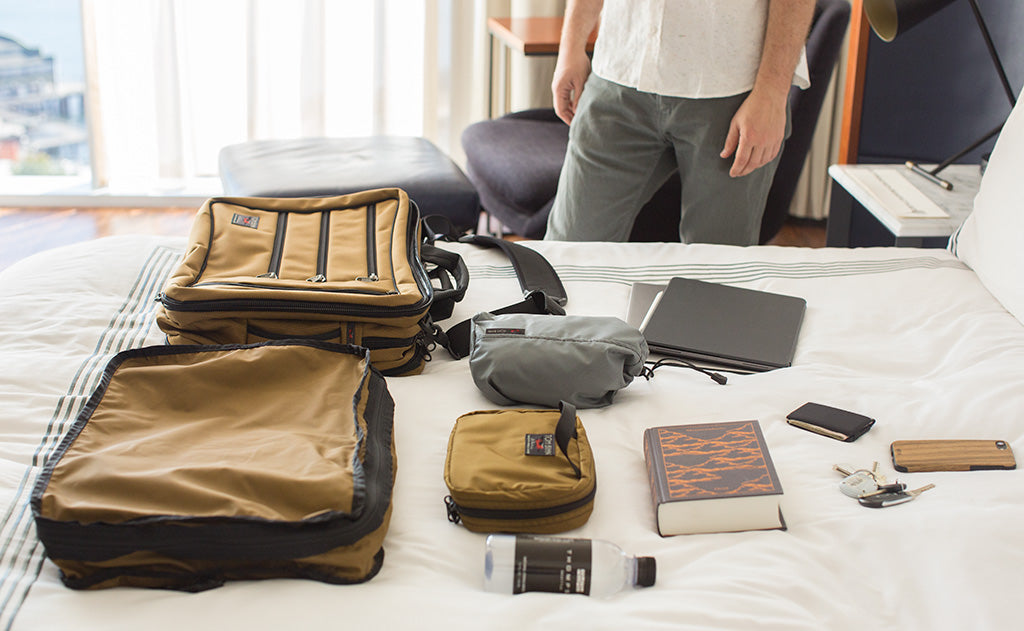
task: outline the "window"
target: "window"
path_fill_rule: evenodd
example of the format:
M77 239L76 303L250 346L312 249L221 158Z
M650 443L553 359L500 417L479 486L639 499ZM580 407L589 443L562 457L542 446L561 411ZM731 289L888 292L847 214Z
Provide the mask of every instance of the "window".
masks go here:
M20 184L12 188L0 180L0 197L30 205L41 189L22 186L21 174L31 172L81 177L80 186L63 182L44 191L76 196L75 204L92 203L97 196L143 199L192 194L206 196L218 193L217 164L220 149L226 145L259 139L384 134L426 136L447 152L458 153L458 130L483 116L486 74L486 1L477 0L227 0L0 0L0 113L0 177Z
M84 104L84 75L81 14L78 0L0 0L0 177L50 175L89 175L89 147Z
M106 0L84 4L95 35L90 47L90 102L98 103L93 128L97 150L105 153L101 180L115 189L145 181L184 182L191 178L216 176L219 148L253 139L384 133L419 135L423 127L422 99L424 6L423 2L346 0L262 0L174 1Z

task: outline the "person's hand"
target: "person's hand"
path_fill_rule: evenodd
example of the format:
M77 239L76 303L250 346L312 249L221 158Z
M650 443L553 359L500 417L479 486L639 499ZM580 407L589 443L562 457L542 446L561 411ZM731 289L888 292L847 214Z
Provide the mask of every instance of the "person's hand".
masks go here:
M551 86L555 112L561 120L569 124L575 116L577 106L587 78L590 72L590 59L583 50L575 53L567 51L559 54Z
M741 105L732 119L721 157L726 158L735 155L730 172L730 177L742 177L767 164L775 158L781 147L785 136L786 116L786 99L760 94L755 91L750 93Z

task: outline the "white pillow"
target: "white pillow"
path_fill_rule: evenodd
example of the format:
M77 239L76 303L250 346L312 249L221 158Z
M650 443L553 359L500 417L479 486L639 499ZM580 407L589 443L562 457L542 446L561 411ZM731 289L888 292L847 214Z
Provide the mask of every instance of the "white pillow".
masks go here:
M1024 208L1024 106L1019 99L1000 134L983 177L973 210L959 230L949 240L949 250L973 269L986 287L1018 320L1024 323Z

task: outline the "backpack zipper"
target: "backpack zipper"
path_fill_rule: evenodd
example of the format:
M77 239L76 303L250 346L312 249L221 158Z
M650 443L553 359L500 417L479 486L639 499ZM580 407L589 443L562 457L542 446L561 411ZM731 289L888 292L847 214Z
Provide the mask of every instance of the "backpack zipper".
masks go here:
M375 305L368 305L304 301L265 299L223 299L196 301L180 301L161 294L159 298L164 307L170 311L191 312L248 311L310 313L337 315L355 315L375 317L402 317L419 313L429 304L432 296L428 295L411 305L391 307L383 307ZM345 291L338 290L337 293L350 293L373 294L377 292Z
M273 245L267 272L256 277L265 278L277 279L280 271L281 261L283 246L288 220L288 212L282 212L278 214Z
M372 317L402 317L415 314L432 303L434 289L425 269L419 262L418 244L419 230L419 211L414 201L409 201L409 220L406 225L405 246L414 279L422 298L413 304L402 307L382 307L371 305L338 304L313 301L297 301L285 299L250 299L242 298L183 301L171 298L162 293L156 298L169 310L186 312L255 311L313 313L340 315L364 315ZM193 282L186 286L197 287L208 285L218 285L281 290L302 289L245 283ZM398 291L377 292L354 289L319 290L342 294L398 294ZM205 270L206 262L204 258L202 270ZM201 270L196 279L203 274ZM279 217L278 226L282 223ZM280 237L283 243L283 233Z
M321 214L316 272L314 276L307 279L308 282L326 282L327 278L326 275L328 255L330 226L330 211L323 211Z
M366 213L366 256L367 272L365 277L356 277L356 281L375 282L379 280L377 269L376 234L376 203L371 203L367 206Z
M412 345L413 353L411 358L403 364L388 369L380 370L385 377L394 376L402 376L407 372L415 368L425 361L430 361L431 357L421 334L414 338ZM371 352L375 349L366 346Z

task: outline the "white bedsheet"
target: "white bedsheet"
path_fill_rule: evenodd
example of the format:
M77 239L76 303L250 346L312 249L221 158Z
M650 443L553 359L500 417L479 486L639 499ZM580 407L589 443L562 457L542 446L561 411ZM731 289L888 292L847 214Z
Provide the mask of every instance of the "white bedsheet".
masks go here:
M1024 481L1021 471L895 474L887 453L890 441L914 438L1001 438L1024 458L1024 328L980 284L974 273L944 251L903 249L821 250L658 244L532 244L556 266L569 293L569 313L625 316L630 283L687 276L805 297L809 304L792 369L734 377L723 387L692 371L667 368L622 390L611 407L579 412L595 451L599 489L591 521L567 535L610 539L634 553L657 557L657 584L605 600L549 594L495 595L481 591L483 537L446 521L442 472L448 434L456 417L468 411L494 408L474 387L466 361L456 362L439 350L423 375L387 380L395 399L399 467L383 570L365 585L335 586L300 580L238 582L198 594L124 588L83 593L64 588L33 532L27 496L43 461L92 390L107 358L119 349L163 342L153 322L154 298L181 251L182 240L150 237L103 239L36 255L0 273L0 509L0 629L71 629L518 629L545 628L657 629L1024 629L1019 597L1024 590ZM642 431L652 425L759 418L782 482L788 530L659 538L655 531L641 444ZM880 510L864 508L837 490L836 462L867 468L872 462L914 488L933 482L936 487L909 504ZM454 318L514 302L520 291L511 267L499 252L447 245L465 255L471 274L470 291ZM855 443L841 443L790 427L784 415L808 400L848 408L878 419L874 428Z

